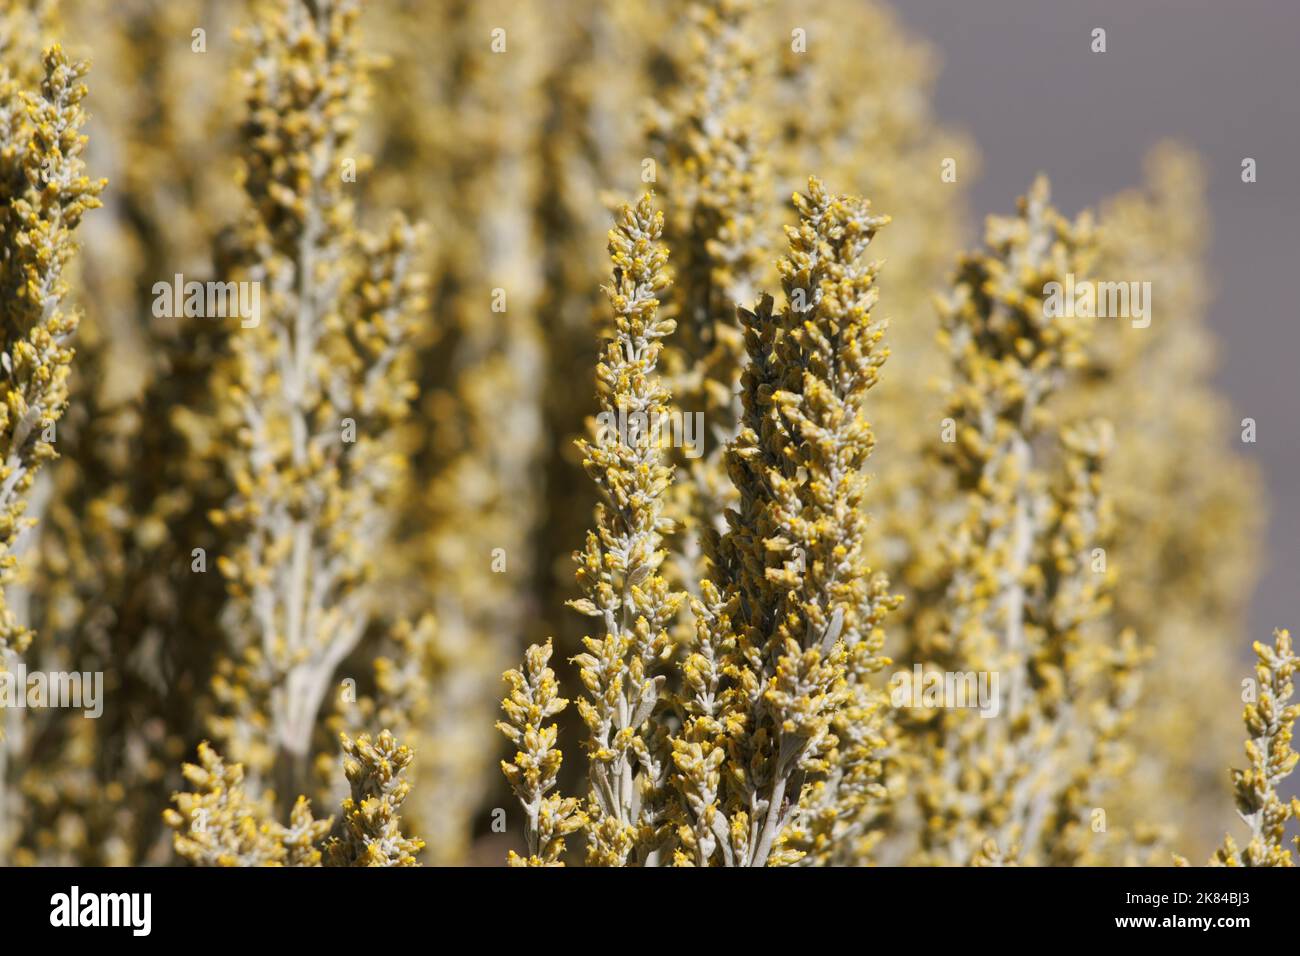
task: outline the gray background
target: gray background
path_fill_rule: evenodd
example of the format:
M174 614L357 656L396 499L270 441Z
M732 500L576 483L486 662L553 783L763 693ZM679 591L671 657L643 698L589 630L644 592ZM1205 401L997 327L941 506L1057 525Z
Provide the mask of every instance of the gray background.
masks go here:
M1300 357L1300 310L1294 290L1300 275L1300 193L1294 182L1300 156L1300 0L893 0L891 4L906 25L935 45L942 59L935 100L940 118L976 138L982 158L978 182L968 183L974 215L1008 211L1038 171L1050 174L1056 204L1071 214L1141 181L1143 155L1159 140L1172 137L1199 150L1207 166L1212 224L1210 321L1222 345L1217 379L1234 404L1234 423L1249 415L1258 423L1257 444L1239 446L1260 463L1272 499L1260 586L1251 610L1252 639L1266 638L1276 625L1300 630L1295 596L1300 588L1300 498L1295 477L1300 464L1300 406L1295 365ZM1242 184L1240 162L1245 155L1257 159L1257 183ZM1099 26L1107 30L1107 53L1091 53L1091 30Z

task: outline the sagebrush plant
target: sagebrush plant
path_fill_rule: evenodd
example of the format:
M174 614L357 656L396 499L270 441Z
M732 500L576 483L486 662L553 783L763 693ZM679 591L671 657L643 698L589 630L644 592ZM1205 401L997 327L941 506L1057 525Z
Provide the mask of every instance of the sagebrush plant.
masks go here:
M262 289L259 322L232 335L230 360L217 368L214 384L218 423L239 453L227 459L234 498L212 518L242 543L217 561L231 592L226 617L233 644L233 669L219 678L218 690L233 716L217 724L221 735L258 774L273 762L284 772L282 799L306 785L316 718L339 664L358 645L374 611L369 587L373 550L385 541L384 501L400 480L400 462L389 438L413 398L408 356L413 312L419 308L419 275L414 263L417 232L400 219L378 237L357 231L343 173L351 157L352 125L365 78L355 27L360 5L346 1L313 4L281 2L251 31L253 66L248 70L244 184L251 212L240 228L237 277Z
M0 680L19 667L103 673L103 716L54 707L5 708L0 727L0 863L387 866L500 861L532 865L1091 865L1200 860L1246 866L1293 863L1293 649L1280 631L1246 687L1247 765L1231 774L1231 699L1262 519L1260 481L1212 375L1217 346L1208 331L1206 176L1195 153L1171 143L1151 151L1143 183L1067 220L1036 181L1016 213L989 219L980 249L963 255L974 147L933 115L934 56L875 0L583 0L0 0L0 360ZM1150 327L1047 310L1047 283L1067 278L1150 279L1157 308ZM175 278L257 288L256 317L159 312L152 288ZM895 695L902 675L996 677L998 713ZM662 425L702 417L693 448L658 441ZM83 47L97 64L87 145ZM1246 835L1222 834L1234 798Z
M669 647L667 632L684 598L661 576L663 534L673 528L662 513L672 472L648 429L651 420L666 413L669 394L656 368L665 337L675 324L659 315L659 297L668 286L667 253L660 240L664 218L646 195L635 207L623 207L610 234L611 282L606 289L615 323L597 372L602 409L607 412L626 412L629 433L606 428L592 441L580 440L585 469L603 494L583 550L575 554L578 582L584 596L573 602L574 609L599 621L604 628L584 639L585 652L576 659L588 696L577 704L588 733L590 793L581 820L589 836L588 859L605 864L658 861L671 819L666 805L668 772L665 737L650 719L664 691L666 676L657 673ZM507 712L516 721L501 728L511 739L521 737L534 753L521 752L505 771L527 806L545 798L554 731L526 721L532 715L506 699ZM549 651L529 650L529 677L511 676L516 697L526 688L548 698L537 714L545 721L561 704L553 699L545 661ZM545 843L530 830L529 843L544 851L567 828L567 800L545 802L546 817L530 809L530 827L547 827L554 835ZM537 760L540 775L524 773L519 764ZM531 855L528 864L546 858Z
M815 177L795 200L800 223L787 229L788 253L778 263L786 304L778 315L769 296L741 314L749 360L742 382L743 415L739 434L728 450L728 468L740 496L725 533L705 535L722 598L731 606L710 614L708 641L725 654L723 668L736 683L713 742L733 752L728 772L729 821L737 864L752 865L855 852L884 789L880 786L878 715L881 701L870 675L884 666L882 618L899 603L885 576L867 565L866 463L874 444L864 401L889 353L882 343L886 323L875 316L877 263L867 258L868 247L888 218L871 214L869 204L856 197L831 195ZM743 844L733 838L748 825L751 834Z

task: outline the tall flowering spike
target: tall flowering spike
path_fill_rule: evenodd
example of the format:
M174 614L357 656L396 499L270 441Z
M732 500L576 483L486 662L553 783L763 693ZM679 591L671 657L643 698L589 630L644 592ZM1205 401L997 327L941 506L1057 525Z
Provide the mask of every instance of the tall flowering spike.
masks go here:
M730 620L736 635L719 634L711 643L728 649L725 734L729 819L714 829L732 841L731 862L746 865L828 860L833 846L854 847L869 815L868 804L880 797L876 694L867 683L867 675L883 666L881 620L897 603L884 577L867 567L866 462L874 443L863 404L889 352L881 345L886 323L874 317L877 264L865 258L869 244L888 217L874 216L865 200L831 195L814 177L806 194L794 197L801 223L788 229L789 254L779 263L787 304L778 315L769 296L753 312L741 311L750 363L742 378L743 418L727 462L740 499L724 536L710 535L709 547L731 603L709 609L710 620Z
M757 56L749 35L757 29L753 0L705 0L686 4L683 16L689 40L677 67L681 81L666 99L667 107L653 117L649 135L660 147L666 198L665 240L675 263L675 282L668 306L679 325L673 343L665 351L664 372L686 421L704 426L683 434L696 444L680 453L684 479L675 484L674 511L683 521L674 544L674 570L685 582L693 582L704 568L699 535L706 526L725 530L725 510L735 503L735 492L726 475L725 448L735 434L741 414L739 380L746 359L744 336L736 315L736 303L752 303L766 268L765 218L772 186L758 113L753 107Z
M742 334L735 320L735 302L752 302L764 264L761 222L769 179L760 148L757 119L749 108L757 56L746 32L752 29L754 0L704 0L687 4L685 14L688 42L681 82L669 107L653 117L649 134L662 145L667 188L665 240L673 252L676 273L672 303L679 329L666 363L678 401L688 408L704 408L711 423L724 434L734 429L736 387L745 357Z
M676 325L659 314L660 298L668 288L667 251L660 241L664 220L648 193L634 206L623 205L608 236L613 277L605 290L614 316L614 329L596 369L600 413L595 441L578 440L585 469L602 496L583 550L575 553L577 583L584 596L570 605L597 620L603 631L583 639L585 651L574 658L589 696L576 705L589 731L588 860L597 865L621 865L631 860L654 866L669 835L665 785L668 768L666 735L652 718L664 694L666 675L653 673L672 652L668 634L684 597L671 589L661 573L663 536L674 527L663 511L672 476L658 440L668 413L669 393L656 370L664 339Z
M885 608L876 606L876 597L888 602L879 579L864 578L860 550L867 520L858 507L868 479L863 469L873 444L863 402L889 352L881 344L886 323L873 317L877 263L865 260L866 249L888 217L873 216L864 200L829 195L818 180L810 178L808 195L794 197L802 221L787 230L790 252L779 264L788 305L776 316L768 296L755 312L742 310L750 364L743 378L744 417L741 431L730 452L730 470L741 495L740 509L730 517L728 533L719 540L719 553L750 613L744 624L765 638L760 648L769 660L777 660L792 639L800 648L817 648L825 635L855 639L873 630ZM835 611L842 611L843 620L832 629Z
M662 541L673 525L662 513L673 475L658 441L671 398L656 369L665 338L676 323L659 315L660 298L669 286L666 249L660 241L665 220L647 193L635 206L621 206L608 239L613 276L605 290L615 321L597 368L599 423L593 440L579 440L584 466L602 496L583 550L574 554L582 597L570 605L601 623L602 634L583 638L585 652L574 657L588 696L577 704L589 734L587 743L590 792L585 813L579 813L575 801L549 795L560 765L555 726L546 722L568 703L558 698L549 662L550 645L529 648L526 674L512 670L505 675L512 692L502 704L509 719L497 725L519 749L514 760L501 766L525 809L528 857L511 856L512 864L545 865L559 862L565 834L586 827L588 862L597 865L657 865L666 859L677 819L668 782L670 759L667 732L657 719L666 694L667 674L655 673L673 653L668 634L685 596L672 590L660 572L664 557Z
M1257 641L1253 646L1256 656L1254 698L1246 704L1243 718L1248 734L1245 749L1250 765L1245 769L1231 771L1237 811L1250 830L1250 842L1240 850L1231 836L1227 836L1211 861L1212 865L1261 867L1288 867L1296 865L1292 849L1285 845L1287 822L1300 818L1300 799L1291 798L1288 802L1280 793L1284 781L1291 775L1300 759L1292 744L1295 720L1300 716L1300 703L1293 702L1293 678L1300 665L1288 630L1277 629L1272 647Z
M1046 180L1037 180L1016 217L989 219L985 251L962 259L952 295L941 304L942 339L951 363L946 412L954 440L938 449L959 503L945 533L935 597L917 616L916 643L906 653L924 672L970 674L983 681L990 700L977 711L953 704L905 716L910 732L903 745L918 754L916 791L923 821L921 860L962 864L999 854L1025 862L1078 862L1094 851L1081 816L1125 764L1118 743L1135 693L1134 674L1141 657L1128 634L1115 638L1106 616L1111 575L1103 560L1114 525L1101 474L1114 434L1108 422L1057 423L1048 400L1081 361L1092 323L1085 309L1066 308L1052 297L1087 276L1091 238L1089 220L1070 224L1051 208Z
M404 836L401 830L399 811L410 792L407 771L415 755L409 748L399 744L391 733L385 729L375 741L363 733L354 740L343 734L344 770L352 795L343 801L342 835L331 838L325 846L325 866L387 867L419 865L416 856L425 844L419 839Z
M527 856L522 857L511 851L508 863L515 866L561 866L566 836L583 826L585 820L576 799L552 794L562 762L562 752L556 747L557 727L551 719L567 708L568 700L559 697L553 670L548 666L552 651L550 640L544 645L531 645L526 652L526 673L512 669L503 676L511 690L501 705L508 718L496 725L517 749L513 761L501 761L501 768L524 809Z
M13 577L15 561L10 549L29 522L23 517L35 473L54 456L55 427L67 404L69 371L74 352L69 342L78 325L78 315L64 306L68 289L65 271L77 246L72 236L86 211L97 207L105 181L88 179L81 156L87 139L83 134L86 63L70 61L57 43L45 51L39 91L24 89L6 68L0 68L0 309L4 313L0 338L0 542L0 671L29 645L31 634L4 603L3 588Z
M404 476L394 437L415 391L409 366L412 327L422 307L423 276L416 270L420 232L399 217L379 236L357 231L345 173L353 157L352 133L365 73L355 33L359 7L355 0L278 0L250 30L254 61L245 76L249 115L244 125L244 185L250 209L238 237L238 278L258 289L256 315L231 332L230 360L217 370L212 388L220 425L235 451L225 457L234 496L213 518L235 545L218 561L230 594L224 618L234 653L213 686L223 713L213 728L261 784L274 764L282 810L307 786L318 713L339 663L352 652L378 612L372 561L390 534L389 508Z

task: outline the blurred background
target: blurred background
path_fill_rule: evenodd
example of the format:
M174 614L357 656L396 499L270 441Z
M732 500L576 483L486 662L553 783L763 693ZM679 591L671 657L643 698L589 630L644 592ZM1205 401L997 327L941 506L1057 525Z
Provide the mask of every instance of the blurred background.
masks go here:
M1259 422L1258 444L1242 449L1263 467L1271 507L1263 569L1250 612L1252 635L1293 623L1300 580L1300 487L1293 478L1300 465L1300 384L1290 366L1300 349L1300 330L1289 295L1290 274L1300 260L1300 197L1287 170L1289 158L1300 154L1300 104L1293 92L1300 83L1300 9L1285 0L1244 0L1229 5L1205 0L1089 0L1083 3L1047 4L1024 0L900 0L894 5L901 19L934 45L942 62L933 97L937 115L975 135L984 162L968 193L973 211L981 215L1006 208L1037 170L1051 173L1056 197L1066 211L1077 211L1138 178L1144 153L1160 139L1175 138L1195 148L1206 162L1210 249L1206 264L1211 296L1206 314L1219 342L1215 377L1240 413ZM1241 182L1241 160L1253 156L1261 172L1253 185ZM1107 53L1091 53L1091 32L1098 27L1107 29Z

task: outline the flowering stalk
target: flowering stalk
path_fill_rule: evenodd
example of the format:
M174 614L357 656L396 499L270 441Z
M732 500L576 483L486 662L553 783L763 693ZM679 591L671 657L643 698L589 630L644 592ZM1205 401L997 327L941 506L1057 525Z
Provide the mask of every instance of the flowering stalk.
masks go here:
M662 512L672 473L647 427L667 414L668 392L656 370L663 339L676 325L658 314L660 297L668 287L667 251L660 241L664 220L647 193L635 207L623 206L608 237L613 277L606 291L615 318L615 331L596 370L601 410L614 421L628 421L626 433L608 427L592 441L578 441L585 468L603 496L583 550L575 555L578 585L585 596L570 605L603 623L603 635L583 638L584 652L574 659L590 698L578 701L578 709L589 731L588 861L603 865L623 865L632 855L641 864L656 865L667 832L663 793L668 767L665 736L651 718L664 693L666 675L652 673L671 652L668 633L683 599L660 574L662 537L674 527Z
M335 866L368 867L418 866L415 856L424 846L421 840L404 836L400 828L399 810L410 793L410 784L404 775L414 756L408 747L399 744L391 733L386 730L373 742L368 735L361 735L354 740L344 735L341 743L345 754L344 769L352 794L343 801L342 832L325 845L326 865Z
M745 359L743 335L735 320L735 303L752 301L764 263L760 223L767 177L753 117L747 110L757 57L747 36L754 0L710 0L689 3L686 14L690 45L679 90L668 108L656 115L650 129L651 140L660 143L666 165L667 216L664 235L677 266L671 302L678 326L675 344L666 352L677 398L689 408L701 400L712 423L725 435L734 432L738 408L731 412L732 421L715 421L715 409L724 415L736 404L738 379Z
M886 323L874 317L877 264L864 258L868 246L888 217L873 216L866 201L831 195L814 177L805 196L794 197L802 221L788 231L789 253L779 264L787 305L779 314L766 296L754 311L741 310L750 362L742 378L743 415L738 436L728 452L729 471L739 493L739 507L728 514L728 533L707 539L726 605L705 590L703 638L687 667L711 675L710 658L721 658L726 680L719 717L706 713L702 698L676 749L724 765L722 819L708 825L718 836L724 861L738 866L827 861L834 847L851 853L882 790L879 781L878 693L868 677L884 665L881 620L899 601L866 563L865 464L874 443L863 402L889 352L881 345ZM705 824L712 811L696 785L697 820ZM682 760L683 771L699 780L690 760ZM715 747L726 751L725 763L713 755Z
M574 658L588 694L577 706L588 731L589 795L585 815L588 861L594 865L659 864L670 833L666 784L669 765L667 734L653 717L665 694L666 675L653 673L672 652L668 634L683 599L660 574L663 535L673 527L662 511L672 472L652 438L651 423L666 413L669 394L656 370L664 338L675 324L659 315L660 295L668 288L667 253L660 241L664 220L647 194L634 206L623 205L608 236L613 278L605 290L614 314L614 332L596 369L600 407L610 422L628 422L627 430L605 426L592 441L578 440L586 470L603 496L583 550L575 554L577 581L584 595L570 605L603 624L603 636L584 637L585 652ZM541 803L559 767L560 753L552 750L555 728L543 726L545 718L561 709L545 664L550 652L534 646L528 651L528 676L509 672L512 694L503 705L511 721L497 725L521 748L514 762L502 764L528 816L529 863L554 862L558 855L556 839L576 827L578 819L569 801Z
M558 730L550 719L565 710L569 701L559 697L554 673L548 665L552 646L550 640L544 645L531 645L526 652L526 672L511 670L504 675L511 691L501 705L508 718L496 725L518 750L513 761L501 761L502 770L525 811L525 830L526 858L510 851L509 864L515 866L561 866L566 836L585 825L586 817L581 813L577 800L552 794L562 762L562 753L555 746Z
M862 402L888 352L880 346L885 324L873 318L876 266L863 255L885 217L872 216L864 201L829 195L815 178L796 203L803 220L789 232L790 254L779 263L789 305L777 316L767 296L755 312L742 312L750 363L743 377L744 417L727 459L740 496L726 535L710 533L707 544L723 587L703 580L694 608L696 637L671 674L652 672L675 655L666 635L682 599L660 576L663 497L672 472L635 424L629 435L602 433L595 443L582 442L587 469L606 497L580 558L579 581L586 595L573 606L605 623L604 638L588 637L577 662L590 697L578 703L587 728L591 795L582 821L570 807L561 815L565 828L587 827L589 863L761 865L829 861L835 848L862 851L866 827L880 798L879 693L868 680L883 664L881 619L898 601L865 563L864 464L873 444ZM673 326L656 315L667 256L657 241L663 224L646 197L635 209L624 207L610 241L615 280L608 289L617 329L598 368L602 407L642 424L663 411L669 394L654 372L662 338ZM544 665L550 652L530 649L528 677L513 671L504 730L522 749L506 770L528 813L530 862L548 862L556 856L536 814L559 768L554 729L543 722L561 709Z
M926 716L909 744L919 755L923 861L962 864L980 860L1076 862L1085 851L1080 817L1122 759L1113 746L1132 703L1132 673L1140 659L1129 635L1112 644L1100 622L1109 608L1106 554L1112 520L1101 474L1113 437L1105 421L1058 425L1048 400L1080 363L1092 322L1086 311L1049 307L1051 283L1086 274L1091 237L1087 219L1071 225L1050 207L1047 180L1038 179L1016 217L989 219L985 252L963 258L952 297L942 304L942 338L952 365L946 424L953 440L939 447L961 504L945 538L943 582L933 606L918 616L920 642L909 654L929 668L999 678L997 711L985 714L948 705Z
M1047 320L1041 290L1045 281L1058 280L1075 267L1076 235L1050 207L1047 181L1039 178L1015 219L989 219L986 240L990 253L963 259L953 294L943 307L941 340L951 356L952 376L947 411L957 441L941 448L942 457L967 499L960 524L950 538L947 579L931 644L920 655L939 670L986 672L1011 679L1008 720L1015 720L1023 741L1029 654L1025 621L1035 543L1041 538L1046 506L1043 475L1033 467L1033 445L1045 422L1043 402L1059 382L1062 369L1083 335L1082 320ZM1015 856L1017 851L982 828L979 822L988 813L998 822L1008 819L1005 806L1012 788L1026 793L1042 781L1031 778L1037 769L1029 761L1013 768L1013 743L1005 727L963 720L964 713L938 713L939 739L930 745L935 765L918 787L923 819L930 821L922 843L936 859L965 864L977 853L982 857Z
M764 270L763 211L771 183L761 147L758 119L748 105L754 94L757 55L746 33L753 29L753 0L710 0L688 3L685 16L690 42L675 95L653 120L649 134L664 155L667 215L664 236L676 266L670 313L677 321L677 335L665 351L664 370L680 410L687 416L698 415L705 426L693 439L705 448L688 451L684 480L675 485L674 512L683 516L681 533L675 545L677 573L687 583L696 580L702 568L700 532L709 525L725 531L725 512L736 500L724 463L726 445L734 438L740 417L740 378L746 359L743 331L736 317L736 303L751 303Z
M372 557L389 532L384 510L403 474L391 441L414 393L408 367L411 327L421 304L422 278L414 267L419 232L398 217L382 236L358 234L345 190L345 172L364 71L354 32L359 10L356 0L279 0L251 31L255 60L246 77L249 117L245 124L245 190L252 207L241 232L242 277L262 288L260 317L231 337L231 359L217 374L214 389L223 424L238 450L228 463L235 496L211 517L238 542L233 552L218 559L231 595L225 618L238 658L214 684L229 714L215 728L258 779L275 763L280 804L285 810L306 786L317 715L338 664L356 647L374 614Z
M13 578L14 558L10 552L23 529L26 501L38 469L55 456L55 427L67 403L69 367L74 353L69 342L78 325L78 314L63 307L67 289L65 270L76 248L73 235L86 211L97 207L105 181L87 178L81 156L87 139L80 131L86 117L81 104L88 90L81 80L89 66L69 60L57 43L43 52L44 75L38 92L22 88L6 69L0 72L0 300L3 311L3 340L0 344L0 520L0 671L11 656L24 652L32 636L4 604L3 585Z
M177 854L196 865L229 867L260 866L320 866L321 855L314 845L329 832L332 820L315 820L306 799L300 799L292 809L290 827L284 827L270 819L270 809L246 793L243 766L228 763L205 741L198 748L199 764L184 764L183 777L195 789L173 795L177 808L164 811L164 821L176 831L173 841Z
M306 797L298 797L289 811L289 825L278 824L265 800L248 796L242 764L228 764L206 741L198 747L199 764L184 764L183 775L194 789L172 795L177 808L164 811L164 822L175 831L172 842L178 855L198 866L352 866L369 867L414 866L423 841L402 835L398 811L411 790L405 775L413 759L413 752L386 730L374 741L364 733L354 740L343 734L344 771L352 792L342 803L342 818L336 827L332 819L316 820Z
M87 178L81 156L87 140L80 130L86 118L81 104L88 90L81 81L88 64L70 61L57 43L44 50L39 91L25 87L21 78L26 73L34 83L30 64L0 64L0 355L0 674L4 674L30 646L32 634L23 617L6 599L6 589L15 583L17 561L13 551L23 531L36 522L25 514L36 475L54 457L55 430L68 402L68 380L74 352L70 343L80 316L64 304L68 289L65 271L77 247L73 235L86 211L97 207L105 182ZM20 711L6 710L0 723L0 860L7 860L19 818L9 781L10 756L21 748ZM16 27L22 18L11 7L0 26Z

